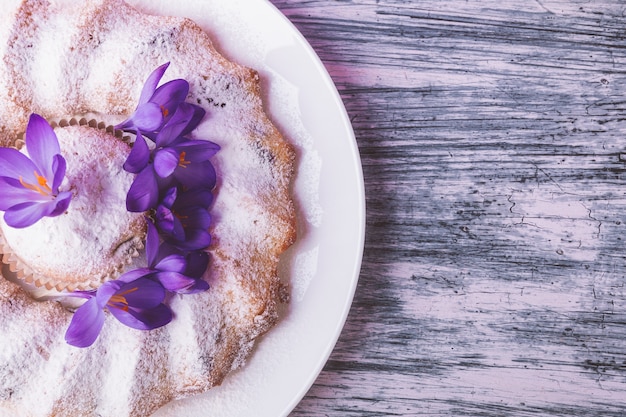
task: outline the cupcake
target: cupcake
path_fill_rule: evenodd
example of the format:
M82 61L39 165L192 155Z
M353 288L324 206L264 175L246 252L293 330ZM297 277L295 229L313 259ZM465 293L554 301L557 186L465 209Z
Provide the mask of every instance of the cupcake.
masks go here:
M28 155L35 161L47 152L37 141L41 135L50 140L57 139L63 162L41 161L39 165L50 164L51 172L47 175L41 172L29 179L28 172L13 175L19 183L17 201L25 193L30 193L25 204L35 205L34 200L42 207L27 209L25 213L8 213L0 219L0 250L3 254L3 259L17 279L36 288L61 291L89 290L114 277L139 254L145 233L145 223L142 213L128 212L125 205L126 193L133 180L133 175L123 170L123 165L130 151L129 145L114 135L114 131L92 121L80 120L61 121L53 130L44 119L33 115L26 133L26 146L21 146L21 155ZM33 222L36 210L49 213ZM19 158L17 163L28 166L25 158ZM65 176L58 172L64 168ZM40 171L46 171L46 167L41 167ZM15 202L3 203L9 205Z

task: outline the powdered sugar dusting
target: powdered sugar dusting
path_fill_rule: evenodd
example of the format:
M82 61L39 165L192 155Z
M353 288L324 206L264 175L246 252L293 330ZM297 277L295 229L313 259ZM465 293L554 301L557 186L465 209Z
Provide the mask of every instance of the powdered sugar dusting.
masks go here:
M130 395L137 363L141 352L137 337L136 338L122 339L119 343L115 343L108 347L106 360L102 364L102 380L100 385L98 405L98 412L104 416L124 416L130 414L130 405L132 402Z
M171 303L176 318L169 327L138 336L131 330L118 326L108 317L105 328L93 350L73 351L58 350L60 362L82 364L70 372L62 390L68 396L56 399L53 415L75 415L77 411L98 404L97 412L106 415L146 416L156 406L177 396L204 391L223 380L226 373L242 365L250 353L256 338L275 324L278 318L277 304L281 298L281 285L276 273L277 258L293 240L293 207L289 193L293 153L263 112L256 73L223 60L214 53L208 40L186 21L138 16L117 0L91 0L80 7L68 0L54 0L53 10L71 7L85 12L69 23L82 25L66 61L52 60L65 68L59 73L67 79L58 80L59 95L68 99L56 109L45 108L63 116L81 110L99 113L127 113L133 109L143 81L152 69L168 60L172 62L164 80L179 77L187 79L191 85L189 100L207 109L206 121L196 135L216 142L223 147L214 160L219 175L215 204L211 211L215 221L211 268L206 277L212 287L208 292L197 295L172 298ZM42 331L58 343L69 319L62 309L49 303L29 304L25 311L50 309L51 318L63 317L60 322L48 323L51 329ZM54 36L55 25L40 8L33 8L33 15L47 35ZM43 70L45 59L29 60L22 60L32 76ZM30 87L14 83L18 97L25 99L16 106L29 102ZM131 386L114 383L113 376L130 375L134 373ZM16 390L14 378L0 382L0 390ZM31 409L28 392L20 392L20 407ZM8 354L1 363L21 363L25 358ZM117 390L125 390L118 398L129 406L114 405ZM40 96L32 101L33 108L46 107ZM8 123L8 132L21 124L18 117ZM12 408L12 400L0 398L1 407ZM124 348L132 350L130 360L123 357ZM129 341L116 349L107 348L124 340ZM36 377L38 371L34 366L28 373ZM217 3L207 3L207 7L220 9ZM40 38L40 34L21 41L25 42ZM72 37L70 28L60 36ZM8 305L0 299L0 312ZM156 8L161 3L144 2ZM105 392L98 394L103 381ZM40 93L50 97L50 90ZM35 53L44 54L40 47Z
M127 212L125 204L126 194L134 177L121 168L129 151L128 145L105 132L85 126L70 126L55 129L67 165L66 178L60 187L61 191L70 190L73 196L67 212L57 217L45 217L29 228L15 229L7 226L4 221L0 223L5 239L15 255L19 257L22 265L33 271L38 277L50 279L54 285L63 283L72 284L89 284L100 279L127 262L136 249L137 242L133 239L141 238L142 214Z

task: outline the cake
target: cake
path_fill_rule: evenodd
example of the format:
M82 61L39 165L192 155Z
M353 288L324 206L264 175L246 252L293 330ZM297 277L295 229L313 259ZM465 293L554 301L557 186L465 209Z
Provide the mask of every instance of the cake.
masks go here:
M0 249L5 262L18 278L37 287L68 291L95 289L108 278L113 277L136 257L143 246L144 231L145 227L142 213L127 212L125 205L126 195L134 177L123 169L123 165L130 152L130 146L104 129L92 127L83 119L81 124L73 118L72 125L58 126L55 130L67 167L63 188L74 194L70 205L59 216L45 217L28 227L20 228L9 227L0 216Z
M96 119L107 125L122 125L135 111L144 83L153 70L169 62L161 83L183 78L190 85L185 101L205 110L207 114L189 136L219 144L220 150L210 159L217 174L212 203L208 268L201 278L210 288L193 294L170 294L164 300L174 316L168 324L146 332L122 325L107 313L100 334L91 347L79 348L66 343L65 335L76 312L59 302L35 300L24 286L16 284L9 264L3 267L0 282L0 336L0 415L37 416L147 416L168 401L208 390L245 363L259 337L277 323L281 304L288 299L287 283L282 282L277 273L280 256L295 240L295 213L290 188L294 167L295 152L264 112L258 72L229 61L217 52L208 36L190 19L144 15L120 0L90 0L79 4L65 0L12 0L4 4L0 22L0 54L0 146L14 147L34 113L47 120ZM90 129L86 136L104 135L95 127L67 126L55 129L61 145L79 129ZM35 281L50 291L75 289L40 279ZM129 218L130 237L143 236L143 228ZM77 253L60 251L58 256L74 257ZM106 282L111 274L107 271L97 279ZM89 282L84 288L98 287L98 283Z

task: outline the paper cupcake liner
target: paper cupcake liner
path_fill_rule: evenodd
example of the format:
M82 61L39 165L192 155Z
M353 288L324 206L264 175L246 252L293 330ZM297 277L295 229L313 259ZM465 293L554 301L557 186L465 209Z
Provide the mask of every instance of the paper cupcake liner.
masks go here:
M80 282L65 282L61 279L47 276L41 273L20 258L14 251L0 228L0 252L2 264L7 265L12 276L6 276L9 280L17 283L30 292L35 299L50 295L45 291L58 292L96 289L104 282L115 279L141 255L140 251L144 248L145 230L123 241L116 255L117 261L100 273L93 275L91 279L85 279ZM130 137L111 126L93 119L79 118L72 118L49 121L52 128L72 126L86 126L104 131L127 144L131 142ZM24 145L23 134L16 141L15 145L19 149Z
M98 275L94 275L93 279L79 283L69 283L40 274L32 268L13 252L0 230L0 251L2 254L2 263L8 266L9 270L14 276L6 279L21 281L29 286L39 289L53 290L60 292L64 291L91 290L96 289L103 283L110 280L116 279L128 266L133 264L134 259L140 256L140 252L144 247L143 239L139 237L134 238L128 242L132 249L127 252L124 261L113 265L109 270Z
M104 131L128 144L132 143L130 135L125 135L124 131L116 129L111 125L109 125L102 121L98 121L94 119L88 119L84 117L79 118L73 117L69 119L64 118L49 120L48 121L52 128L72 126L87 126ZM16 137L15 146L19 150L24 144L24 132Z

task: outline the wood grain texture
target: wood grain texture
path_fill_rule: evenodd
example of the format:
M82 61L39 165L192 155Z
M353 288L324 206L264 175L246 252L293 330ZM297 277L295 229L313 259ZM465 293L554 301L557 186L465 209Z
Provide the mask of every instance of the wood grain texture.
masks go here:
M319 55L337 85L353 123L363 163L368 214L365 252L359 288L346 326L328 364L292 416L376 416L380 415L527 416L533 415L626 416L626 264L624 234L626 226L626 5L621 1L344 0L272 0L275 5L298 27Z

